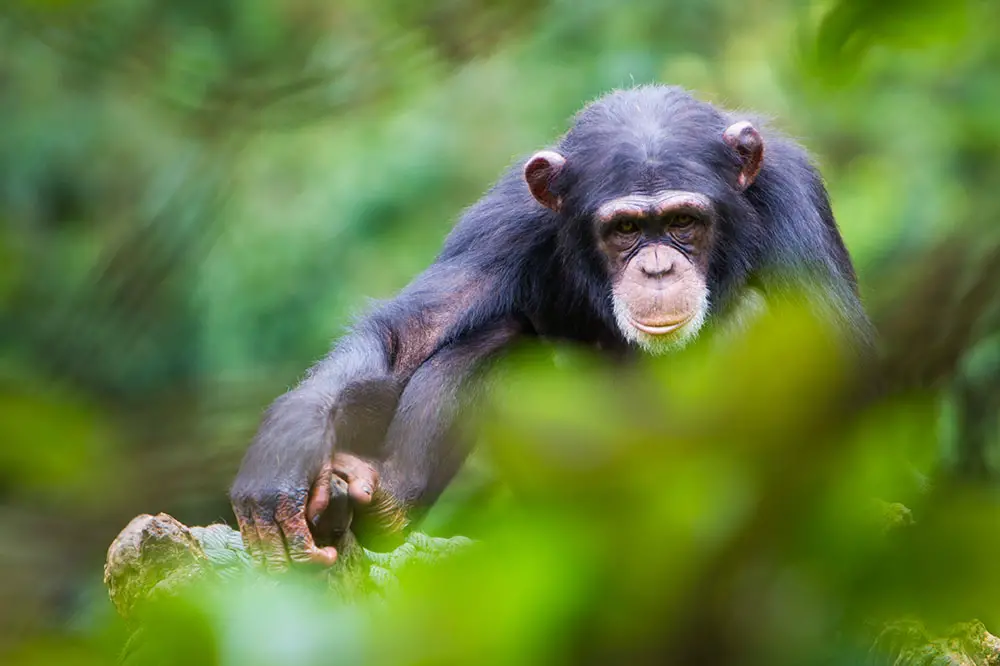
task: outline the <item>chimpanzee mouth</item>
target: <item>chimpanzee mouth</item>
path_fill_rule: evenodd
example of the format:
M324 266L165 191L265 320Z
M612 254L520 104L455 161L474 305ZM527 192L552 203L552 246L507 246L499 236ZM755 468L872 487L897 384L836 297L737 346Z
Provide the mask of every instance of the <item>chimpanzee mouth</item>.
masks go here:
M675 322L660 324L649 324L640 322L635 319L630 317L630 323L638 330L644 333L655 336L668 334L676 331L692 320L693 314Z

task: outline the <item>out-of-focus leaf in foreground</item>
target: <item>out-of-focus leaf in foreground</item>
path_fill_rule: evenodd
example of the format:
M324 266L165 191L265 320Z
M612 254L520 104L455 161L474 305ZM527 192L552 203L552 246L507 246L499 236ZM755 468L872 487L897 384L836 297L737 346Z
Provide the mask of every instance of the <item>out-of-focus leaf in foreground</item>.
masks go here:
M680 356L616 367L574 350L533 348L513 356L500 370L481 424L488 453L510 489L508 509L477 527L480 543L439 563L413 565L401 573L399 588L346 605L317 591L322 586L316 577L228 586L161 607L137 655L173 656L187 663L260 664L289 659L308 663L443 664L663 663L814 663L821 655L847 663L869 643L871 627L918 610L931 620L966 619L987 613L1000 588L993 564L995 511L975 497L952 498L915 527L886 532L885 500L923 508L910 460L925 460L933 443L936 402L916 395L872 404L856 400L857 378L830 332L804 310L775 308L744 336L719 347L704 345Z

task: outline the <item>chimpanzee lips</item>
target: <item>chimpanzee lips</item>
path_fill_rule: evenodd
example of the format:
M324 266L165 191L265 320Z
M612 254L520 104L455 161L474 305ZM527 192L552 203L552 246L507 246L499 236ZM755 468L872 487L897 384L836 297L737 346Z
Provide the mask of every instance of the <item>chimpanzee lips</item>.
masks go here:
M644 323L630 317L631 324L637 329L645 333L652 335L663 335L671 333L679 329L693 319L693 315L690 315L678 321L652 324L653 323Z

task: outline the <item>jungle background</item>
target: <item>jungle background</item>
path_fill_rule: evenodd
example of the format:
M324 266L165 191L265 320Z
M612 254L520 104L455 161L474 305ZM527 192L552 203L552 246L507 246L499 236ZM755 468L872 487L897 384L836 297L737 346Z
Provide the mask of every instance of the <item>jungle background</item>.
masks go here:
M932 624L978 619L1000 631L997 569L1000 375L1000 253L1000 4L985 1L834 2L695 0L340 0L2 0L0 30L0 659L9 664L112 663L123 635L100 579L107 545L134 514L166 511L189 525L232 520L225 492L265 405L295 382L369 299L390 296L433 259L452 223L514 159L554 141L580 106L610 89L649 82L682 84L711 102L762 111L816 154L873 316L885 333L885 363L897 380L892 397L849 421L817 408L838 386L837 363L806 320L770 327L739 353L652 374L690 377L681 401L704 422L739 424L738 433L670 424L702 433L693 448L603 413L627 414L600 368L583 358L571 377L521 369L494 425L501 466L536 499L478 529L495 538L490 556L458 574L421 581L380 620L292 586L200 610L183 630L205 663L578 663L603 656L649 656L694 626L743 627L744 656L778 663L855 662L857 644L828 641L844 620L913 614ZM922 530L899 551L885 552L854 504L876 496L910 505ZM427 529L459 525L468 497L445 501ZM578 434L571 445L549 435L556 426ZM926 479L911 491L909 470Z

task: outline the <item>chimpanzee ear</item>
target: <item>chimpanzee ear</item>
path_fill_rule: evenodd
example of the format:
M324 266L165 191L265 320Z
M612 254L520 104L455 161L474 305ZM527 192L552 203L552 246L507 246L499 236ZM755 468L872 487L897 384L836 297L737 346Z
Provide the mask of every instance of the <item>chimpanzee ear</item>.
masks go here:
M748 121L742 121L730 125L723 133L723 138L726 143L737 152L742 164L740 172L737 178L736 186L742 191L747 189L753 182L759 173L762 165L764 150L764 142L758 130Z
M538 152L528 160L524 167L524 178L533 197L542 205L557 212L561 209L562 200L551 191L551 185L566 163L566 159L556 151L543 150Z

